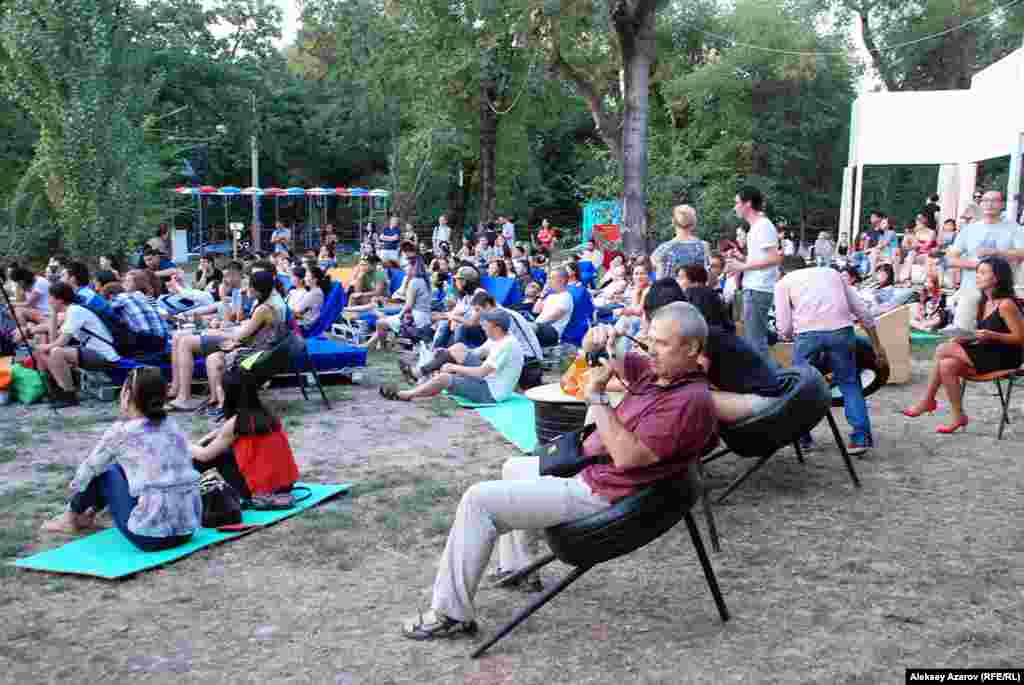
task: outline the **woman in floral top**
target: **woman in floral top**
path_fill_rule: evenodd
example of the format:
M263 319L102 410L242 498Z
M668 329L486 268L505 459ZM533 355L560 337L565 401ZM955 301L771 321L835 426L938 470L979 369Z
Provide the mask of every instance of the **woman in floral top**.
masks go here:
M94 527L95 513L108 507L115 525L130 542L143 551L155 551L177 546L187 541L201 524L202 510L198 473L193 467L186 437L163 409L167 385L159 370L154 368L138 368L132 370L121 391L120 408L125 419L108 429L90 455L79 467L70 485L72 495L66 511L42 526L45 531L71 533Z

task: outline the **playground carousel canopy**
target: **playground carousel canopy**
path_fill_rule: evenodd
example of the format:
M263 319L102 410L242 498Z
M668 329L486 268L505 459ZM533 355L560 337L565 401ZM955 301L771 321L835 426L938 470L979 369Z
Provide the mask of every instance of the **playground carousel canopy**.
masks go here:
M237 195L258 196L328 196L351 197L377 197L386 198L390 196L389 191L382 189L371 190L357 187L349 188L338 187L334 188L307 188L291 187L286 189L274 187L264 189L260 188L250 187L243 189L232 186L217 187L211 186L178 186L173 192L183 195L218 196L233 196Z

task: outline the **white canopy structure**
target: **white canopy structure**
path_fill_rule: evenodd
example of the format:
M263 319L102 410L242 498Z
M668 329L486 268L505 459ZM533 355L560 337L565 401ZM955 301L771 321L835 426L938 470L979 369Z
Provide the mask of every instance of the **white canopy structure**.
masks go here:
M938 188L943 217L955 217L970 202L976 180L977 162L1007 155L1011 157L1007 199L1007 217L1016 217L1020 201L1021 164L1024 148L1024 47L974 75L969 90L870 93L859 98L853 103L848 164L845 168L840 223L840 237L846 236L850 245L860 229L863 170L868 165L941 165Z

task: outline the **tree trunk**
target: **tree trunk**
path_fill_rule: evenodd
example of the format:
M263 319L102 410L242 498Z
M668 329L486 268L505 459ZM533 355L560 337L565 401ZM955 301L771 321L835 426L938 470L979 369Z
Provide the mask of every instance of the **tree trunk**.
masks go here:
M496 94L496 85L494 79L482 79L480 97L480 175L481 183L480 222L488 222L494 220L496 209L496 154L498 123L498 118L492 107Z
M451 245L454 251L456 245L461 245L461 238L466 216L466 207L468 199L468 193L469 181L472 176L472 170L467 170L461 159L450 184L447 219L452 231ZM463 183L459 184L459 170L463 171Z
M621 47L624 68L623 79L625 87L622 141L623 179L623 224L622 231L624 247L627 253L648 253L648 240L646 183L648 168L648 108L650 71L655 55L655 4L641 2L632 8L623 0L612 9L612 19Z

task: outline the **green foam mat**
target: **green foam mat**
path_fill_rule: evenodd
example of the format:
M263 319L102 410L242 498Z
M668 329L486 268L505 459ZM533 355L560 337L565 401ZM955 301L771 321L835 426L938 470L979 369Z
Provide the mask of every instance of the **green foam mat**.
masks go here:
M932 333L911 329L910 334L910 339L912 343L923 343L921 344L950 340L948 336L936 333Z
M496 405L479 407L475 409L480 416L494 427L500 434L518 447L522 451L529 454L533 452L537 444L537 439L535 426L534 403L525 397L517 394Z
M214 529L200 528L189 542L171 549L154 552L142 552L131 544L118 530L111 528L68 543L60 547L17 560L12 565L30 570L97 577L111 580L122 578L167 564L188 556L203 548L229 541L262 529L257 527L244 532L224 533ZM312 495L288 510L270 511L243 511L243 523L266 527L298 514L332 497L349 491L353 485L349 483L324 485L320 484L296 483L310 489Z
M495 407L499 405L496 403L477 403L457 395L449 393L447 390L442 392L447 398L455 402L459 407L474 409L485 407Z

